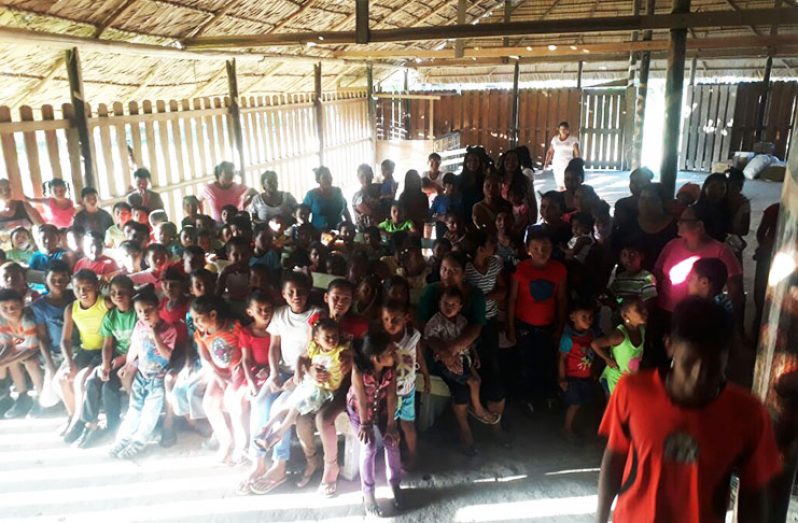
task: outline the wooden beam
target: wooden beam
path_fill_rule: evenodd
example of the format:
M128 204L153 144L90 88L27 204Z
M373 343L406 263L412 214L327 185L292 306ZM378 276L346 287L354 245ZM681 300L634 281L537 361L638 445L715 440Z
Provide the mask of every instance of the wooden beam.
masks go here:
M372 65L368 65L366 70L367 88L367 109L372 151L372 165L376 166L376 147L377 139L376 116L376 108L374 88L374 82L373 69Z
M510 141L510 147L514 148L518 146L519 125L519 91L520 69L520 65L518 60L516 60L514 65L513 76L513 87L511 99L511 118Z
M458 0L457 9L457 24L461 25L465 24L467 4L466 5L466 0ZM463 58L464 54L464 40L460 39L455 42L454 53L455 58Z
M69 83L71 103L74 109L73 125L77 128L83 167L84 187L95 187L94 166L91 145L91 137L88 125L87 104L84 93L82 74L79 52L77 48L66 51L65 61Z
M259 85L260 83L273 76L285 63L276 63L271 66L265 71L263 75L258 78L249 85L244 89L242 89L240 93L242 96L251 92L255 92L255 87Z
M316 123L319 145L319 149L318 153L319 157L319 164L324 166L324 114L322 100L322 67L321 63L314 64L314 86L315 95L314 100Z
M368 44L370 32L369 25L369 0L355 0L356 26L356 43L361 44Z
M756 141L761 141L765 139L764 128L765 119L770 87L770 81L773 63L773 56L768 56L766 63L765 70L761 86L761 92L757 112L755 135Z
M512 14L512 0L505 0L504 5L503 22L508 24L511 20ZM510 39L507 37L503 37L503 47L510 47Z
M577 78L577 88L580 89L582 88L583 71L584 61L580 60L578 63Z
M233 59L226 62L225 70L227 75L228 85L228 91L230 100L229 113L231 118L232 128L231 137L236 149L239 165L240 173L243 180L245 172L245 164L243 135L240 114L238 83L236 71L236 61Z
M419 27L373 30L370 41L376 43L439 40L443 38L481 38L539 34L588 33L618 31L668 29L682 29L702 27L720 27L781 24L786 25L798 24L798 10L790 8L768 9L749 9L737 11L706 11L698 13L677 13L648 15L526 21L486 24L461 24L446 26ZM310 40L322 45L356 44L355 31L317 31L306 32L250 35L228 35L189 39L186 43L187 49L211 49L295 45L306 45Z
M687 28L671 29L670 45L668 52L668 66L666 76L666 84L665 123L663 131L663 147L662 162L660 172L660 180L665 187L669 195L674 195L678 168L678 152L682 114L683 89L687 46ZM676 15L689 13L691 0L673 0L672 13Z
M148 72L138 85L125 97L129 100L136 100L138 97L160 73L162 71L168 66L168 62L157 62Z
M392 93L375 93L374 97L378 99L389 99L412 100L440 100L442 96L436 95L427 95L406 93Z

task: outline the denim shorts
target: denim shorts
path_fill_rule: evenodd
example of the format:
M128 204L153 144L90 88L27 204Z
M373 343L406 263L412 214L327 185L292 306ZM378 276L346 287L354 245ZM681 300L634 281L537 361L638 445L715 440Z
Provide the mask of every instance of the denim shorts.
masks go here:
M402 421L406 421L410 422L415 421L416 416L415 411L415 389L407 394L397 396L397 410L395 418Z
M566 405L571 406L583 405L589 402L593 399L594 391L593 381L589 378L566 378L569 387L563 393L563 399Z

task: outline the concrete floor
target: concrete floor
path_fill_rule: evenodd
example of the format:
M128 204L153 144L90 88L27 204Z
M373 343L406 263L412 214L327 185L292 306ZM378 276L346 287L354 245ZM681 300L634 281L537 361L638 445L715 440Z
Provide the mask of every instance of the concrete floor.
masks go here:
M212 453L200 450L199 437L181 432L178 446L168 450L155 446L139 459L126 463L107 458L108 443L86 452L65 446L54 434L64 417L0 421L0 523L14 521L92 522L167 521L173 522L326 521L338 523L363 521L358 482L339 481L339 495L328 500L315 495L312 486L303 490L286 485L267 497L236 497L234 484L246 474L245 468L233 469L212 463ZM505 417L513 443L511 450L494 444L489 431L477 426L475 433L481 453L475 458L466 458L459 454L451 416L443 416L432 430L420 437L420 470L406 477L408 511L392 520L406 522L468 522L507 521L586 522L594 520L597 478L602 448L598 442L575 447L560 437L560 412L543 412L531 417L512 404ZM588 173L587 179L610 204L627 193L626 173ZM778 200L782 184L751 182L746 187L754 212L752 230L756 228L763 208ZM679 183L703 180L702 174L680 173ZM750 246L745 255L745 275L753 275ZM544 178L535 184L541 191L553 186L552 180ZM385 499L385 488L377 492ZM296 448L293 456L302 455Z

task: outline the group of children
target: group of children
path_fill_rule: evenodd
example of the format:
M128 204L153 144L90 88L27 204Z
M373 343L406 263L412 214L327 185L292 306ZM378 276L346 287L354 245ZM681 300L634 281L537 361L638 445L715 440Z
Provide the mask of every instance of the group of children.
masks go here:
M163 447L176 443L176 420L207 438L203 446L217 449L219 460L228 464L253 463L248 476L236 487L239 494L266 494L284 483L294 424L309 463L298 484L305 485L323 464L321 494L334 495L338 471L335 432L328 420L345 412L361 444L360 474L366 512L381 514L374 496L378 429L384 446L387 478L401 507L401 474L416 465L418 443L415 425L416 391L430 392L431 373L441 377L475 420L501 429L504 393L485 394L497 377L532 412L561 398L565 405L565 437L577 441L575 425L580 408L598 399L597 390L610 399L623 376L636 373L646 364L646 325L658 291L655 275L642 268L642 247L632 240L621 247L610 283L598 289L573 276L585 273L602 244L606 218L588 191L569 207L564 193L552 191L540 196L540 216L529 216L533 184L527 175L484 167L480 215L464 207L460 176L438 172L440 159L433 156L419 188L429 200L424 221L406 217L406 199L395 200L396 184L391 177L376 185L368 165L358 170L363 187L353 200L358 224L342 222L333 230L316 230L307 205L261 223L236 207L223 208L219 224L203 213L195 196L185 197L180 228L163 213L116 202L110 214L99 208L95 189L82 191L82 209L67 220L62 186L55 184L52 199L39 201L54 219L32 230L15 228L0 271L0 373L7 418L39 413L61 401L69 418L62 431L63 440L84 449L113 434L112 457L131 460L157 439ZM729 306L723 293L727 276L725 265L713 257L696 260L686 278L689 294ZM308 418L325 419L319 431L324 453L323 463L303 435ZM474 448L466 418L457 417L465 453L472 456ZM427 222L434 223L435 241L421 239ZM326 289L313 288L319 273L330 275ZM383 173L392 173L392 163L383 163ZM39 404L27 393L31 382Z

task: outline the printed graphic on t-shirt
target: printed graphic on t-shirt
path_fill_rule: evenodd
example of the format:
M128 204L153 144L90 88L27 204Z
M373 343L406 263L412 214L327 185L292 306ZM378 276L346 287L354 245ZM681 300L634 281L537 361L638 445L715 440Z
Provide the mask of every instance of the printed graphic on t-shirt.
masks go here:
M553 297L555 285L552 281L544 279L530 280L529 287L529 291L534 300L538 302L547 301Z
M221 337L216 337L211 342L210 349L216 361L226 367L230 365L232 358L232 347Z
M665 459L684 464L690 464L697 463L699 455L699 449L697 441L689 434L685 432L677 432L669 435L666 439L664 445L664 453Z

